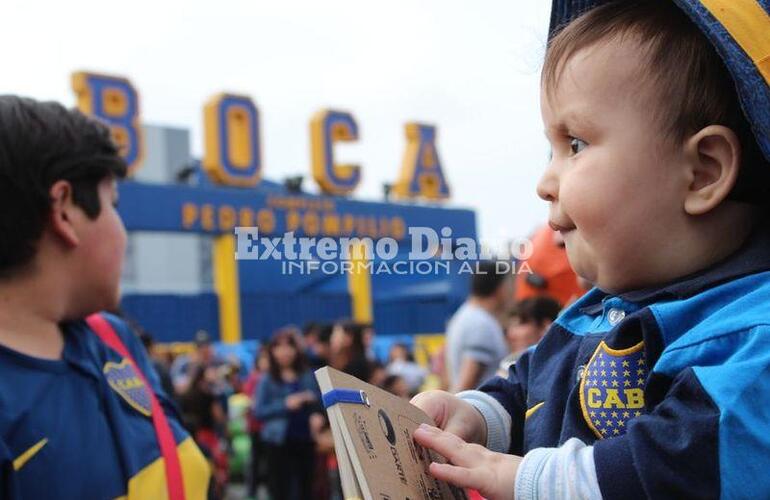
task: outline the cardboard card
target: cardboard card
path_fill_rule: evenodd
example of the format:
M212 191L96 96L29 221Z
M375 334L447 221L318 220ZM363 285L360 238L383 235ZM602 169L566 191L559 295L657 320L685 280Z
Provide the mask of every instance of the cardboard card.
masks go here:
M363 498L367 500L439 500L466 500L464 491L433 478L428 472L430 462L446 462L437 454L416 444L412 437L413 431L422 423L434 424L427 415L407 401L346 374L325 366L315 372L322 393L326 394L335 389L345 389L362 395L359 402L339 402L327 409L330 420L334 421L331 426L338 457L347 457L356 478L342 478L344 495L348 498L356 498L358 492L351 486L356 483ZM340 467L340 476L350 474L344 469Z

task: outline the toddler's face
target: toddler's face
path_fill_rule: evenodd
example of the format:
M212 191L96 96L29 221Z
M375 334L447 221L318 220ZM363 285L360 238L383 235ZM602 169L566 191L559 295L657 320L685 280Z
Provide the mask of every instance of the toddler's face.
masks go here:
M567 61L559 79L550 91L544 87L541 92L541 108L546 134L552 146L552 159L538 185L538 195L550 203L549 223L563 235L570 263L579 275L608 291L619 291L646 286L654 273L650 270L658 248L685 217L682 202L689 181L677 164L684 161L683 154L664 138L664 131L656 114L665 110L665 103L660 103L653 83L643 78L645 73L641 51L635 42L627 40L602 42L579 51Z

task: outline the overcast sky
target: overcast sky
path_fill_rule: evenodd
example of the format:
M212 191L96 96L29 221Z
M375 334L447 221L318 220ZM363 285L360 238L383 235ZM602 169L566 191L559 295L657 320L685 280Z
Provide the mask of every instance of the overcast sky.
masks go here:
M551 1L479 0L390 0L386 2L329 0L174 1L162 0L113 3L79 0L37 2L5 0L0 43L3 53L0 93L16 93L75 105L69 78L71 71L82 69L128 76L140 92L142 122L190 128L195 156L202 153L202 106L209 96L220 91L246 93L254 99L261 112L264 176L278 181L288 175L309 174L308 124L312 113L325 106L352 112L359 124L361 142L338 148L338 158L363 165L363 181L354 197L381 200L382 184L396 179L405 145L403 125L408 119L432 123L438 127L438 148L453 193L451 205L476 208L481 239L494 244L509 238L525 235L547 218L547 205L536 197L535 186L549 153L539 114L538 87Z

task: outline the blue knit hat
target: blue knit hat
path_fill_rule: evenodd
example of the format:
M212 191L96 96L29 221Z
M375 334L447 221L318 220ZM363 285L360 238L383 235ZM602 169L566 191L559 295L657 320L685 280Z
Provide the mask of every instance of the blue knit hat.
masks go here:
M709 39L729 70L736 85L743 111L751 126L757 141L766 159L770 162L770 0L673 0L677 6L683 10ZM613 0L553 0L549 35L554 36L560 29L586 11Z

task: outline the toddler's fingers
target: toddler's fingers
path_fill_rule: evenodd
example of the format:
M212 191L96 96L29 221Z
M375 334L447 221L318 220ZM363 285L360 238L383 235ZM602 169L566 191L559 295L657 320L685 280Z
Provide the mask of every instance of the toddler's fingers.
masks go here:
M447 420L446 395L441 391L427 391L416 395L411 399L410 403L418 407L430 417L439 428L443 428Z
M431 475L437 479L441 480L461 488L469 488L477 490L483 489L485 481L479 470L467 468L449 464L434 463L430 463L429 471Z
M443 456L449 461L454 464L463 467L469 467L475 465L481 457L480 449L483 449L477 445L469 444L454 434L423 424L414 431L414 439L421 445L431 449Z

